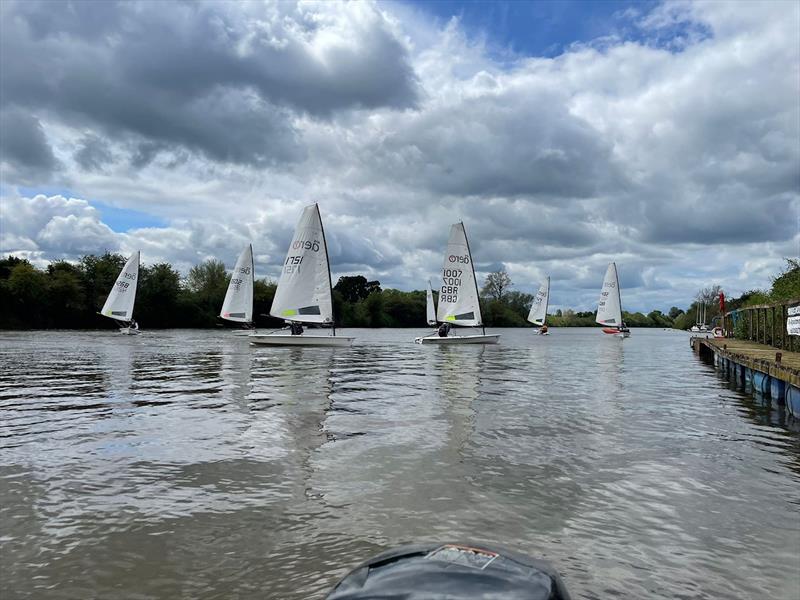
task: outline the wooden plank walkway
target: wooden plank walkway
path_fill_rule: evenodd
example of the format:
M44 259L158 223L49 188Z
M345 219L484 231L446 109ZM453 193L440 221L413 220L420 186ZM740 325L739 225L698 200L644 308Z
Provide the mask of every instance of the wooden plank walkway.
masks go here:
M713 352L751 369L756 370L800 388L800 352L792 352L753 342L728 338L709 338L693 337L691 341L696 352ZM776 354L781 354L780 363L776 359Z

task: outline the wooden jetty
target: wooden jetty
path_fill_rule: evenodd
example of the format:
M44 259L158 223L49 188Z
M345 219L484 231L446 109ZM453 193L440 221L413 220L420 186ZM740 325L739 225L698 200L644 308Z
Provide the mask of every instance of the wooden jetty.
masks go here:
M788 412L796 418L800 418L800 352L794 352L751 341L728 338L691 337L692 348L703 358L711 359L716 366L745 385L749 385L753 392L769 397L780 403L786 403Z

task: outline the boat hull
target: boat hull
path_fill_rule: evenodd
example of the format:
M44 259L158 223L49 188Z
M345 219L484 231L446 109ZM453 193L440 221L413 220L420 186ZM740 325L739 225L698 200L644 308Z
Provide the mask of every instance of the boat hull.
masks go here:
M315 346L336 347L351 346L355 337L337 336L308 335L306 334L296 335L286 334L261 334L255 333L248 336L250 343L254 345L277 346Z
M501 334L475 335L453 336L441 337L437 334L416 338L414 343L423 344L435 344L442 345L465 344L497 344Z
M120 327L119 330L120 334L125 335L140 335L140 330L129 327Z
M612 335L616 337L622 338L626 338L630 337L630 331L622 331L617 329L611 328L603 328L602 330L604 334Z

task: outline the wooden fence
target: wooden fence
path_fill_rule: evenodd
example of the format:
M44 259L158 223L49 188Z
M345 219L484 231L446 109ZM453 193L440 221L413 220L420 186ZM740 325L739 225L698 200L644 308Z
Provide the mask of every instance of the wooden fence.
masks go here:
M745 339L782 349L789 351L800 351L800 339L795 339L799 336L789 335L787 329L787 320L789 316L789 309L800 305L800 298L777 303L745 307L726 313L726 321L731 322L745 319L744 329Z

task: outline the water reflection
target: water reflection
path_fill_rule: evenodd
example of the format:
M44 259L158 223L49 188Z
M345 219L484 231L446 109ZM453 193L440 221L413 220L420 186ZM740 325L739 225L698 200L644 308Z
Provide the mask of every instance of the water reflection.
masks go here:
M348 349L255 348L222 332L152 332L129 340L104 333L2 334L0 381L0 523L5 585L18 597L253 597L308 598L319 596L346 568L386 546L419 539L469 537L504 543L555 561L576 597L791 597L800 582L796 573L800 484L800 434L784 426L780 408L762 406L696 359L678 334L636 331L630 340L607 339L595 330L557 331L543 339L518 329L505 332L498 347L418 347L404 331L355 332L362 344Z

